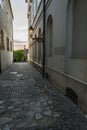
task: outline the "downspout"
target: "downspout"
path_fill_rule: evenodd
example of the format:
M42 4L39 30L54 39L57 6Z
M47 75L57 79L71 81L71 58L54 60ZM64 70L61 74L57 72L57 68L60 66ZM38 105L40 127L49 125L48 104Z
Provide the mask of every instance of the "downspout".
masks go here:
M45 0L43 0L43 77L45 77L45 12L46 14L45 9Z

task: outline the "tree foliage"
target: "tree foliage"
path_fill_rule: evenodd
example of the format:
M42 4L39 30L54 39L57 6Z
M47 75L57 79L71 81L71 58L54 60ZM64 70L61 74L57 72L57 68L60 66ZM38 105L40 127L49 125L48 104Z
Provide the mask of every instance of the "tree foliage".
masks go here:
M24 50L17 50L13 52L14 63L15 62L25 62L26 60L24 53Z

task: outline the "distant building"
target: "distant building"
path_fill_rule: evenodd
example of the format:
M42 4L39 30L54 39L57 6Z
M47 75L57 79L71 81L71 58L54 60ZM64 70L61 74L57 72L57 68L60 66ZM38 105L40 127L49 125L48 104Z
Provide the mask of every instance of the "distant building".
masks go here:
M42 36L44 28L43 27L43 18L44 14L43 9L43 2L45 1L45 53L45 74L47 78L56 85L58 89L66 95L68 95L72 100L76 102L81 109L86 112L87 112L87 0L27 0L26 1L28 4L28 14L27 12L29 28L31 26L32 26L34 30L33 31L33 35L31 38L29 35L29 42L30 60L35 65L43 68L42 64L43 54L43 45L44 43L39 42L33 38Z
M10 0L0 0L0 70L3 70L4 69L13 63L13 15L11 5Z
M24 48L28 49L28 45L27 42L20 41L16 41L16 39L13 43L13 49L16 50L24 50Z
M41 0L36 0L30 1L32 0L26 0L27 3L28 1L28 11L27 15L28 19L28 27L32 26L31 25L35 27L36 27L36 29L33 35L34 38L38 38L36 37L42 38L43 36L43 19L42 15L40 16L43 6L44 5L40 6L41 4ZM38 67L42 69L43 55L43 43L42 41L40 42L34 40L33 42L32 39L33 38L28 37L29 41L29 61L30 61L34 64L38 66ZM36 20L36 16L38 10L39 12L38 11L39 15L37 16L37 20ZM40 23L37 22L38 19ZM38 23L36 26L36 22ZM36 21L34 22L35 19Z

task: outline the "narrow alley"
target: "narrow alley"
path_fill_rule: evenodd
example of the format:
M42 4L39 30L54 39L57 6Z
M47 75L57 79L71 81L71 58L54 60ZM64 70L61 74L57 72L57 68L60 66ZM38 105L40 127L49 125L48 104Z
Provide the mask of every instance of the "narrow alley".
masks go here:
M69 99L62 95L50 82L43 78L39 72L29 64L27 63L14 63L14 64L3 72L0 76L0 130L87 130L87 120L84 115L76 105L72 103Z

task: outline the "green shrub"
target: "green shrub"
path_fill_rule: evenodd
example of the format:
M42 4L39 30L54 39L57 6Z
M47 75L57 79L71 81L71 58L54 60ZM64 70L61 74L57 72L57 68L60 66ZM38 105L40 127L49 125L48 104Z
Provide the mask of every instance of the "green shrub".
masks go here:
M26 60L25 56L24 55L24 50L17 50L13 52L13 56L14 62L25 62Z

